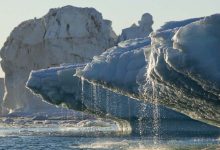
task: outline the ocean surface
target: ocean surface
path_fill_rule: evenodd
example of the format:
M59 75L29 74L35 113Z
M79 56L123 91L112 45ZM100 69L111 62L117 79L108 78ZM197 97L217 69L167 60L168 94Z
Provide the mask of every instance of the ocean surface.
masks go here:
M187 137L181 138L172 137L174 138L164 139L144 136L140 137L121 135L116 135L118 129L119 131L117 124L109 120L96 119L92 118L88 119L70 118L53 118L47 119L43 116L37 117L6 117L0 118L0 149L3 150L24 150L28 149L33 150L53 150L57 149L66 150L123 150L133 150L137 149L144 150L177 150L194 149L198 150L205 149L203 150L214 149L220 149L220 139L208 137L206 138Z
M153 140L145 138L141 139L137 137L102 137L98 138L92 137L85 138L87 137L61 136L21 136L12 136L0 137L0 149L11 150L17 149L46 150L52 150L59 149L63 150L65 149L70 150L74 149L79 150L77 149L88 150L126 150L128 149L133 150L137 149L148 150L152 150L156 149L161 150L170 150L179 149L183 150L188 149L199 149L197 150L205 149L203 150L212 149L220 149L219 141L214 139L181 139L159 140L157 144L153 144Z

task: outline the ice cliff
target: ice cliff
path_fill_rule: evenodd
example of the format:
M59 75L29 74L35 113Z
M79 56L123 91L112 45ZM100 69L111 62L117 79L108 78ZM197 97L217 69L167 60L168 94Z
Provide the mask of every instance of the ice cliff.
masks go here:
M98 55L105 51L108 48L114 46L117 39L117 37L111 27L111 21L103 19L101 14L92 8L79 8L71 6L66 6L64 7L50 10L46 15L38 19L34 19L23 22L13 30L1 50L0 54L2 59L1 64L2 68L5 73L5 80L6 92L3 104L8 110L17 110L21 109L27 111L39 110L44 107L48 110L48 106L42 102L38 97L34 97L25 87L25 84L28 78L30 71L55 66L64 63L84 63L92 60L93 56Z
M146 13L144 14L143 14L141 19L138 23L138 25L134 24L130 27L122 30L122 32L118 39L119 43L121 41L129 40L130 39L141 38L148 37L151 32L153 31L152 27L153 23L153 18L151 14L147 13Z

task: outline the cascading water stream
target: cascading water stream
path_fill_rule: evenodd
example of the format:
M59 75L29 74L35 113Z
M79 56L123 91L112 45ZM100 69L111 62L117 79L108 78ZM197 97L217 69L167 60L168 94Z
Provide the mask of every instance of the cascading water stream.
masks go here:
M146 113L146 111L147 107L146 109L146 104L145 103L141 103L139 111L139 118L138 119L139 123L138 121L139 125L139 132L141 139L142 137L143 136L145 131L146 131L147 125L147 120L145 119L147 111Z
M152 108L153 112L152 111L153 117L152 115L153 119L153 123L152 121L153 125L153 142L155 145L158 144L159 138L159 129L160 119L159 119L160 117L158 104L158 100L156 95L156 91L155 87L154 82L152 82L153 92L152 98L153 110Z
M112 106L113 104L113 113L115 114L119 113L117 111L117 98L113 93L113 96L111 96L111 99L113 103Z
M106 90L106 113L107 111L106 118L107 118L110 112L110 94L108 90Z
M98 110L97 105L98 107L98 101L97 90L97 86L94 84L92 84L92 95L94 102L94 110L96 115L99 115L97 114Z
M85 99L84 94L84 78L81 78L81 87L82 85L81 90L81 100L83 104ZM84 118L84 113L80 113L82 114L82 121ZM83 110L83 105L82 108Z

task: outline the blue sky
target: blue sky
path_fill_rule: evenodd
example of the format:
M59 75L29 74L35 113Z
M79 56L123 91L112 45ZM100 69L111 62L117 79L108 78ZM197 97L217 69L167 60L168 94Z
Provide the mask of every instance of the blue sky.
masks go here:
M102 13L104 18L108 19L113 21L113 28L118 35L122 29L129 26L133 23L138 21L143 13L147 12L152 14L154 18L154 30L160 26L165 22L172 20L178 20L195 17L205 16L210 15L216 13L220 13L220 0L5 0L1 0L0 11L0 47L2 47L6 39L9 35L13 28L23 21L29 19L36 17L38 18L42 16L47 13L50 8L61 7L66 5L70 5L82 7L93 7ZM1 70L0 72L0 76L2 76Z

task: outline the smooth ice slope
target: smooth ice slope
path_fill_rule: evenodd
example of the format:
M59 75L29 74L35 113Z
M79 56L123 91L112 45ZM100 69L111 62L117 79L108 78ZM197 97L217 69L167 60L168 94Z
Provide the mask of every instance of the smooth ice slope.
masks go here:
M219 76L220 70L219 66L220 46L220 14L214 15L199 19L184 20L181 28L181 22L174 22L168 23L168 28L166 31L166 27L162 28L151 35L151 51L150 58L146 53L146 58L145 73L142 67L136 66L143 56L141 54L137 59L135 54L127 61L121 64L111 60L115 58L119 58L123 54L115 52L107 55L102 55L95 59L83 69L79 71L78 75L92 81L103 85L115 91L132 96L139 99L143 99L149 102L155 103L155 97L161 105L162 104L170 108L185 114L193 118L213 125L220 126L220 106L219 93L220 83ZM113 68L111 74L115 75L118 70L122 71L116 74L123 74L119 80L113 80L116 76L109 76L109 72L106 69L106 62L108 62L108 68ZM126 86L117 81L123 81L127 75L133 80ZM140 70L139 76L137 73L131 74L131 70ZM144 48L145 52L149 54L149 48ZM126 65L133 69L124 70ZM144 82L139 82L139 79L142 79L145 78ZM104 72L100 78L99 72ZM135 94L137 90L140 90L139 94ZM131 62L132 65L127 65ZM103 59L102 56L106 56Z
M128 39L143 38L148 37L151 32L153 31L152 27L153 23L153 18L151 14L147 13L146 13L144 14L143 14L141 19L138 23L138 25L134 24L130 27L122 30L122 32L118 39L119 43L121 41L130 40Z
M42 103L40 99L34 96L25 88L25 84L28 78L30 71L36 69L46 68L54 66L58 66L63 63L82 63L91 61L93 56L101 54L106 49L115 45L117 38L111 27L111 21L103 19L101 14L92 8L80 8L69 6L50 10L49 13L42 17L43 18L29 20L22 23L13 30L2 48L0 53L2 58L1 65L5 74L5 79L6 93L4 99L4 107L10 110L32 111L46 108L47 110L49 106Z

